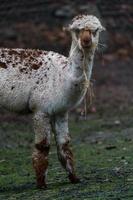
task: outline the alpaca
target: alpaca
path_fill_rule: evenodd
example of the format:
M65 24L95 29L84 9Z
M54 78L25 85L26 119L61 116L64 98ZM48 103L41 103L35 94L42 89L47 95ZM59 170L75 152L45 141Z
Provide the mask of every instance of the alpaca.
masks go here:
M35 145L32 157L33 163L33 167L35 171L37 182L37 188L47 188L46 180L48 165L48 155L50 147L50 134L52 130L54 132L57 146L57 151L59 160L66 171L69 179L71 183L76 183L80 181L75 172L73 154L69 146L70 138L68 126L68 114L71 109L79 105L86 93L92 73L93 60L95 51L98 45L99 33L104 29L99 20L95 16L87 15L79 15L74 18L69 26L65 29L71 33L72 39L72 43L69 56L68 58L55 52L49 51L25 49L12 49L4 48L0 49L0 105L8 110L18 112L32 112L33 114L34 129L35 135Z

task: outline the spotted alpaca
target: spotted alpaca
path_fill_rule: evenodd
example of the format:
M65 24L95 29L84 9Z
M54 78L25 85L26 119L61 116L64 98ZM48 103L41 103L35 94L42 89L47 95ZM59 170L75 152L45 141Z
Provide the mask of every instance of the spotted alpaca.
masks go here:
M32 157L33 163L33 167L36 173L37 185L40 188L46 188L46 180L48 165L48 157L50 146L50 135L52 130L55 135L59 160L66 171L71 182L75 183L79 182L79 178L77 177L75 172L73 154L69 146L70 138L71 140L68 127L68 114L71 109L79 105L85 96L92 72L93 60L96 48L98 47L99 33L104 29L99 21L95 16L85 15L81 15L74 18L69 26L65 29L71 33L72 39L72 44L68 58L55 52L49 51L25 49L8 49L4 48L0 49L0 105L9 110L17 112L32 112L33 114L35 138L35 148Z

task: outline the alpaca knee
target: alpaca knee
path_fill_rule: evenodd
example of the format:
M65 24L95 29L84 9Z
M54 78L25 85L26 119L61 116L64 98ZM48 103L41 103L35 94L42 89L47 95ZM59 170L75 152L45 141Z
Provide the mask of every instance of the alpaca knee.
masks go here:
M37 150L42 153L43 153L47 156L49 152L50 146L49 142L48 141L46 137L45 139L44 139L40 142L35 144L35 146L36 150Z
M69 134L65 134L67 135L60 135L57 139L57 144L60 146L62 146L66 144L69 144L71 140L71 138Z

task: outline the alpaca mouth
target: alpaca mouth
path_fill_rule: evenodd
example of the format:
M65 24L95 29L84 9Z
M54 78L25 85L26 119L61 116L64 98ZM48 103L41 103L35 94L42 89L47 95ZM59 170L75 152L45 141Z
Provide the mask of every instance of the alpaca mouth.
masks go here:
M91 48L92 44L92 41L90 40L88 41L81 41L82 48L89 49L87 48Z
M89 43L87 44L82 44L82 47L86 49L91 48L92 44L93 43Z

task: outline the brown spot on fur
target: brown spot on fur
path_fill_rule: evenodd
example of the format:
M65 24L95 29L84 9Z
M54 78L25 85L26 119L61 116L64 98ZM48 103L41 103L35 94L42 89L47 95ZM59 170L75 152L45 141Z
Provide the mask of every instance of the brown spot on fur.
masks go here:
M19 55L21 54L17 51L12 49L9 50L9 55L12 55L10 56L15 55Z
M36 84L39 84L39 81L36 81Z
M36 149L40 151L46 153L44 154L48 154L50 146L49 145L47 142L47 139L46 138L44 139L40 142L41 143L35 144Z
M46 52L41 50L27 49L2 49L1 54L1 58L5 57L6 59L7 67L9 63L13 68L18 66L18 63L23 63L25 67L31 68L29 69L31 70L36 70L40 68L43 64L43 62L41 61L39 61L38 57L42 55L46 55L48 53ZM3 63L1 67L0 65L0 68L6 68L6 65L4 64ZM23 68L22 70L19 71L24 72Z
M48 165L48 157L47 157L49 152L49 148L50 146L47 141L47 138L43 139L40 143L36 144L35 143L36 150L33 154L33 166L35 170L37 179L37 187L42 188L42 187L46 187L46 183L45 181L46 175L45 173L47 169Z
M5 61L8 63L6 64L10 64L11 63L10 60Z
M26 70L26 68L20 68L19 71L21 72L25 72Z
M11 89L12 90L16 87L14 86L12 86Z
M32 54L34 58L35 57L39 57L42 53L42 51L40 50L33 50Z
M35 64L35 63L31 65L31 69L32 69L36 70L40 68L40 65L39 64Z
M21 58L23 59L25 59L30 56L29 55L27 52L23 51L21 53Z
M1 57L3 58L5 56L4 53L1 53Z
M63 70L67 65L66 63L63 67Z
M18 49L18 51L14 49L9 49L9 53L8 51L9 55L13 56L11 55L13 55L20 58L21 61L25 60L30 61L36 61L36 58L40 56L41 55L43 51L39 50L22 49L19 51Z
M46 156L42 153L38 152L34 152L33 155L32 159L33 165L34 170L35 170L37 182L37 187L40 188L44 188L42 187L46 188L47 187L46 184L45 180L46 176L45 173L47 169L48 165L48 160Z
M43 64L41 60L39 63L40 66Z
M7 67L6 63L0 61L0 68L2 68L6 69Z
M29 59L30 61L34 61L35 59L35 58L31 56Z

